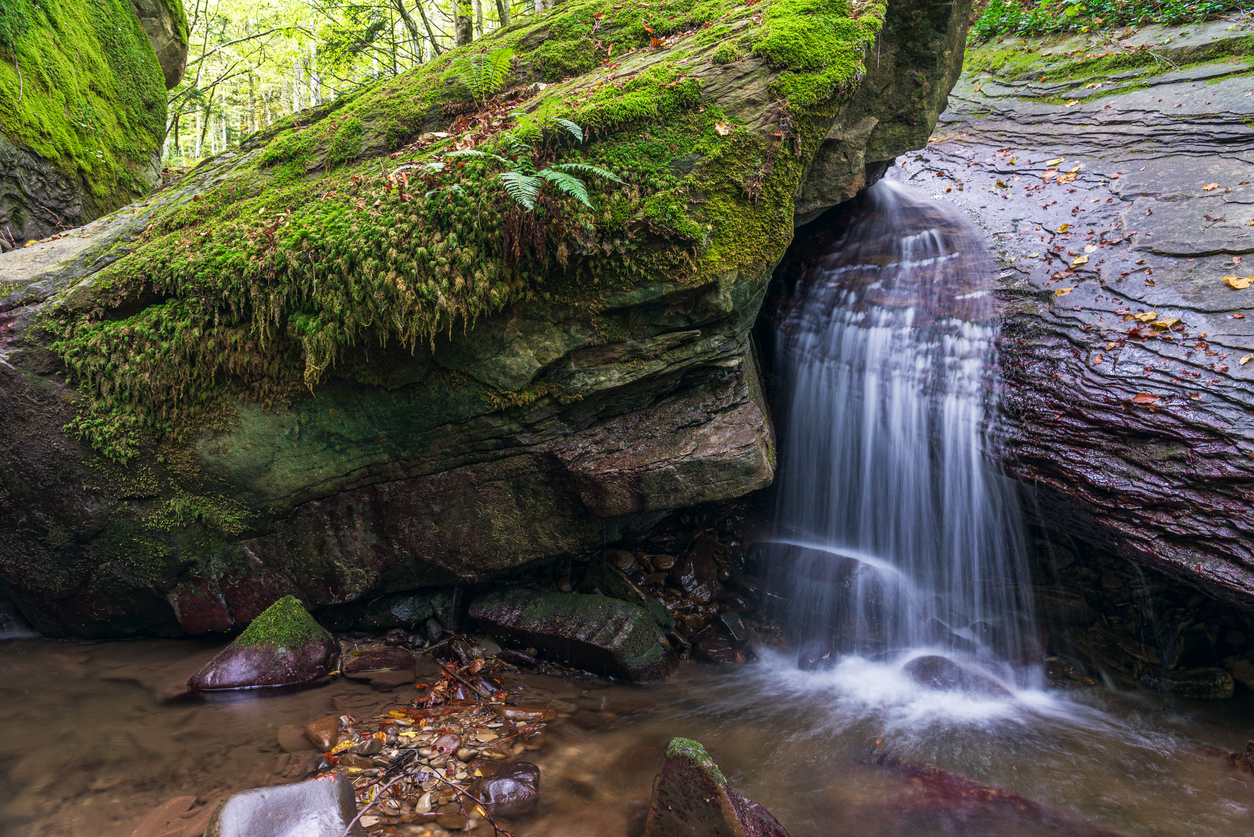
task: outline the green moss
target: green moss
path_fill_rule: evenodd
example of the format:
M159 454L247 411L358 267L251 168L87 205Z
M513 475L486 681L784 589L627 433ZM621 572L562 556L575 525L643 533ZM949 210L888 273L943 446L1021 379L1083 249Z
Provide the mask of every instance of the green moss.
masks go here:
M285 648L294 648L308 641L329 635L308 613L298 599L289 595L278 600L252 621L236 640L237 644L243 646L267 646Z
M681 759L690 763L691 767L698 769L705 773L713 783L721 787L727 784L726 778L705 749L700 743L694 740L682 738L675 738L670 741L666 750L666 758L671 759Z
M0 27L0 107L0 124L11 142L25 145L52 162L66 176L87 186L89 216L100 215L134 199L147 191L142 174L159 148L165 132L166 96L163 77L149 42L126 0L7 0Z
M765 271L792 237L792 197L817 144L861 69L861 57L879 28L884 6L871 4L853 18L848 4L834 0L768 0L748 8L726 0L615 8L608 0L569 0L561 9L491 34L473 47L516 51L521 98L510 133L534 143L544 162L588 162L608 168L628 182L624 187L589 178L595 212L550 191L530 214L520 211L501 189L498 164L474 158L445 159L450 123L444 104L464 98L451 51L402 76L246 139L232 175L187 202L162 209L136 250L63 299L48 321L58 353L86 398L72 428L104 454L120 460L135 456L150 435L182 439L222 415L230 402L285 406L334 374L359 376L360 357L407 351L521 301L565 305L592 312L611 294L656 281L705 281L731 270ZM706 75L723 72L714 58L732 34L765 63L782 118L779 132L736 126L705 93ZM537 382L527 392L484 394L493 408L522 406L550 393ZM589 137L583 145L552 127L555 116L578 122ZM203 509L170 507L167 514L230 527ZM505 152L508 135L484 140L482 150ZM578 73L538 91L523 84Z

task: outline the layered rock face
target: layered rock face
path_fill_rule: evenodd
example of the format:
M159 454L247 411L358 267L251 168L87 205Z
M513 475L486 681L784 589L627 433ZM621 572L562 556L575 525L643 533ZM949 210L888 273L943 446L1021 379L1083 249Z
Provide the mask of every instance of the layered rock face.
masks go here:
M0 252L87 222L145 195L160 183L160 155L165 133L166 88L178 84L187 56L187 24L180 0L101 0L89 3L36 3L31 0L8 0L0 27L0 128Z
M10 407L0 419L0 586L44 633L106 636L138 631L231 631L291 593L313 608L433 585L487 581L510 569L599 544L607 520L739 496L771 482L774 444L749 335L774 266L791 239L798 194L808 213L841 200L866 182L864 160L883 160L923 141L958 69L970 3L895 3L857 8L835 0L800 13L784 0L733 8L711 3L650 17L652 35L641 28L643 10L574 0L476 44L515 50L519 66L501 102L524 116L470 130L454 52L403 77L260 134L152 200L87 227L77 236L11 253L0 260L0 386ZM542 225L498 191L496 163L454 161L451 134L504 154L504 132L529 143L541 162L601 165L628 182L593 188L594 213L544 193ZM576 143L551 116L579 123L588 141Z

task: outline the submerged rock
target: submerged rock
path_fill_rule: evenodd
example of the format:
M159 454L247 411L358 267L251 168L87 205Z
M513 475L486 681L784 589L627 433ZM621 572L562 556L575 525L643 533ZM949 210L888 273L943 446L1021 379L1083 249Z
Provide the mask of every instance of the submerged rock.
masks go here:
M663 768L655 778L643 837L788 837L788 832L766 809L731 789L721 772L699 742L677 737L669 743Z
M347 678L368 682L375 690L389 690L414 681L415 677L414 665L415 659L411 652L401 647L385 647L348 658L343 664L342 673Z
M539 800L540 769L537 765L527 762L512 762L501 765L496 774L482 779L478 784L478 797L494 816L513 816L527 812L535 808Z
M328 682L339 664L339 645L304 609L300 602L289 595L272 605L251 623L245 631L190 679L188 688L197 692L274 687L310 686Z
M1012 693L990 676L963 667L945 657L934 655L927 655L912 659L903 668L903 672L920 684L930 688L944 691L957 690L990 697L1011 698Z
M564 663L602 675L634 681L648 681L667 677L679 663L663 633L647 610L620 600L594 595L552 593L516 587L486 593L471 602L470 615L482 624L502 646L538 649L543 658Z
M231 796L215 811L203 837L341 837L357 814L352 782L346 776L327 774L300 783L245 791ZM366 837L363 829L358 822L349 833L353 837Z

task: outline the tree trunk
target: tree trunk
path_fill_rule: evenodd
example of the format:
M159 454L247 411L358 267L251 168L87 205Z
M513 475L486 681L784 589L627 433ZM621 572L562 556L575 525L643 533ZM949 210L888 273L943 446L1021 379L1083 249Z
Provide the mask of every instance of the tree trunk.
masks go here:
M533 0L533 6L536 14L542 14L552 9L554 0Z
M501 27L503 28L509 25L511 20L509 0L496 0L496 6Z
M417 9L430 41L434 55L439 56L443 51L439 43L439 41L421 0L417 4ZM399 4L403 0L394 0Z
M472 42L474 33L473 20L473 9L472 0L455 0L455 15L454 19L455 39L455 46L465 46Z

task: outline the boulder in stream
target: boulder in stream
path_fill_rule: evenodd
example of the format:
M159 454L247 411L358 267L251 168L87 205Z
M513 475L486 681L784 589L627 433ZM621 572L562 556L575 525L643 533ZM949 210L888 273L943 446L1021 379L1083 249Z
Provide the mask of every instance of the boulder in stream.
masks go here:
M318 685L329 681L339 662L339 645L305 610L300 601L288 595L273 604L252 622L245 631L190 679L188 686L193 692L205 692L273 687L294 687Z
M678 662L662 631L647 610L636 605L602 596L554 593L519 587L491 591L475 599L470 608L470 615L481 623L502 646L538 649L543 657L603 675L633 681L648 681L664 678L674 670Z
M654 781L644 837L784 837L788 837L788 832L766 809L728 787L727 780L700 743L688 739L676 738L668 744L664 766Z
M228 798L214 813L205 832L205 837L341 837L346 831L353 837L366 837L360 824L355 824L350 832L347 827L357 813L352 782L346 777L336 774L327 774L301 783L243 791Z
M959 690L983 696L1002 698L1012 698L1011 692L991 677L961 666L945 657L937 655L927 655L915 658L904 665L903 672L912 679L922 685L941 691Z

